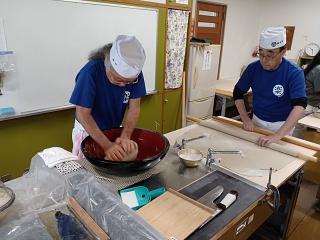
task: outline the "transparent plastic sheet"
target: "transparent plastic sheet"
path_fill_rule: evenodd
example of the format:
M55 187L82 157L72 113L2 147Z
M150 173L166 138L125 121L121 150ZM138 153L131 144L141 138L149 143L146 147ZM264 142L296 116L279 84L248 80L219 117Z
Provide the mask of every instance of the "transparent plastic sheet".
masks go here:
M0 88L7 91L17 90L18 87L18 83L16 69L15 60L14 56L13 51L0 51Z
M53 239L37 214L47 211L57 210L66 214L70 214L67 205L69 196L74 198L87 212L108 235L112 240L117 239L165 239L161 234L141 218L131 209L123 203L116 189L110 183L97 179L90 173L83 169L65 175L61 175L56 168L49 169L44 163L40 156L36 155L31 160L30 170L37 170L38 176L39 189L38 194L30 195L26 194L25 176L4 183L14 191L16 198L13 204L8 208L5 216L0 222L0 233L1 239Z

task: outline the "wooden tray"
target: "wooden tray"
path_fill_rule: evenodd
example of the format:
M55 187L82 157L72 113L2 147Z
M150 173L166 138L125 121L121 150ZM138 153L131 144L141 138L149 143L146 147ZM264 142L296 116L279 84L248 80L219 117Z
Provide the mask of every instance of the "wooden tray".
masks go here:
M146 205L138 210L136 212L151 225L167 238L170 239L184 239L196 230L203 223L213 215L214 210L176 191L169 189L169 190Z

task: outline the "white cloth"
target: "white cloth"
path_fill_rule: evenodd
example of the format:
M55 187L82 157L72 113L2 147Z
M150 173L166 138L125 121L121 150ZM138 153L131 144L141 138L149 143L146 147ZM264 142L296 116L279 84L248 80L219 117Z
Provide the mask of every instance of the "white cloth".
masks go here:
M78 160L78 156L60 147L50 147L52 148L45 149L41 152L38 153L38 154L44 161L47 167L51 168L60 163L61 163L74 160Z
M270 122L269 122L259 119L254 113L253 116L252 120L254 124L254 125L258 127L272 132L276 132L285 122L286 121ZM288 135L292 135L294 128L287 134Z
M85 130L81 124L76 120L75 121L74 128L72 132L72 136L73 146L72 153L78 156L79 159L83 159L85 158L81 150L81 144L84 139L89 135Z

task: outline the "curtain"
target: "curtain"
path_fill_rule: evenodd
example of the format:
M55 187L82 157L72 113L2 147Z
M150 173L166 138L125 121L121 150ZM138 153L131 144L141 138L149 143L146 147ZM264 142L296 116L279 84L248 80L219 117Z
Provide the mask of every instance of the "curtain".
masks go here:
M176 10L172 9L168 9L168 21L167 32L166 55L165 82L165 89L171 89L178 88L182 86L182 77L184 65L185 56L187 39L188 21L189 17L189 11Z

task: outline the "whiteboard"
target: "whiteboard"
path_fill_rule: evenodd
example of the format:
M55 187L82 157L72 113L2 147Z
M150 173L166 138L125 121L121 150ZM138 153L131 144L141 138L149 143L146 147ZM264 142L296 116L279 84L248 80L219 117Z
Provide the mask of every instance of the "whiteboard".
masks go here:
M18 115L64 106L70 106L69 101L75 82L75 78L80 69L87 63L87 58L90 51L113 41L119 34L134 35L139 39L146 52L146 60L143 70L147 92L155 92L157 45L158 9L135 7L120 5L99 3L84 1L42 0L0 0L0 19L3 19L4 31L7 50L13 51L15 62L17 85L16 89L2 90L3 95L0 95L0 108L13 107Z

